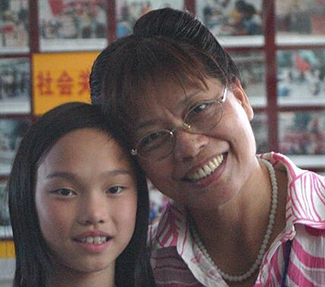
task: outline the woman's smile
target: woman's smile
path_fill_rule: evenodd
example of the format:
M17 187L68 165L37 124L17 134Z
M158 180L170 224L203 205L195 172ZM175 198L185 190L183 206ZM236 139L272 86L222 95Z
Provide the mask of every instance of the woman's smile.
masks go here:
M222 163L224 159L224 155L222 154L219 155L215 157L207 163L202 166L202 167L198 169L193 173L192 173L188 176L185 177L185 180L188 180L192 182L197 182L209 176L215 171L217 170Z

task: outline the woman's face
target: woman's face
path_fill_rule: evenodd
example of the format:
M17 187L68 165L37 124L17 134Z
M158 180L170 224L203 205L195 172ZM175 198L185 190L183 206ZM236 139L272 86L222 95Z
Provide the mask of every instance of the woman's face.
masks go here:
M38 168L35 196L36 208L42 233L53 254L56 262L66 270L88 273L97 272L106 272L111 275L114 270L115 260L128 244L134 232L137 206L137 186L134 171L128 159L116 141L103 132L93 129L81 129L69 133L62 137L50 150L42 161Z
M227 98L223 105L224 109L223 116L219 124L207 132L196 134L187 132L182 128L183 120L189 109L202 101L221 99L223 87L218 80L209 78L207 82L207 87L185 89L172 85L164 87L163 93L152 91L153 95L149 101L139 101L138 110L140 109L139 118L136 122L132 136L134 146L144 135L162 129L172 129L177 128L175 149L169 156L159 161L151 161L138 157L139 162L154 185L164 194L178 202L190 208L214 208L227 202L238 192L248 178L252 166L254 162L256 149L255 140L250 123L253 117L253 112L245 93L238 80L232 87L228 87Z

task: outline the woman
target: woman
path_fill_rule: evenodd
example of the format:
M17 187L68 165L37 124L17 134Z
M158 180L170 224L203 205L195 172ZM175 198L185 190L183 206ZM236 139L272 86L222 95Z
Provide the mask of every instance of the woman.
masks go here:
M120 139L125 142L153 184L163 193L173 200L163 212L158 223L150 229L151 261L157 286L319 286L325 283L324 245L325 227L325 179L313 173L299 169L284 155L273 153L256 156L256 145L250 122L253 118L253 111L241 82L239 72L234 63L206 27L188 13L170 9L160 9L149 13L140 18L135 25L133 34L113 43L100 54L93 67L91 78L92 102L103 109L112 125L118 127Z

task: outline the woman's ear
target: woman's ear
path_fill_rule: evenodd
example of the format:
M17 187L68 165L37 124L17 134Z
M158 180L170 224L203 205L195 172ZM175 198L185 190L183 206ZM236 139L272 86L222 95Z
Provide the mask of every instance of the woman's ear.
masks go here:
M233 81L232 87L232 91L235 97L239 102L245 111L250 122L252 120L254 116L254 112L252 107L249 101L248 97L239 80L240 79L236 79L234 83Z

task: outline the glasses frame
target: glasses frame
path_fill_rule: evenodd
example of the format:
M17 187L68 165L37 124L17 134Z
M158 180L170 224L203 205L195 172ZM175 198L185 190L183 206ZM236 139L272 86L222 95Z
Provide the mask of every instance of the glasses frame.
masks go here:
M205 103L213 103L220 104L223 109L223 104L224 104L227 98L227 94L228 90L227 86L224 86L221 98L209 101L203 101L199 104L189 110L186 114L183 120L182 128L187 132L193 134L204 134L192 130L192 129L191 125L186 123L186 119L187 119L189 113L193 111L198 105ZM131 155L134 156L138 156L145 160L159 161L169 156L174 150L176 142L177 141L173 140L173 146L170 152L162 158L152 159L145 157L139 153L138 152L138 147L142 140L153 132L150 132L141 138L136 145L136 148L130 150ZM170 134L170 138L176 138L176 134L175 131L179 128L175 128L171 130L165 129L161 129L154 132L164 131L169 133ZM218 125L221 121L223 114L222 115L219 121L214 125L206 131L203 132L207 132Z

